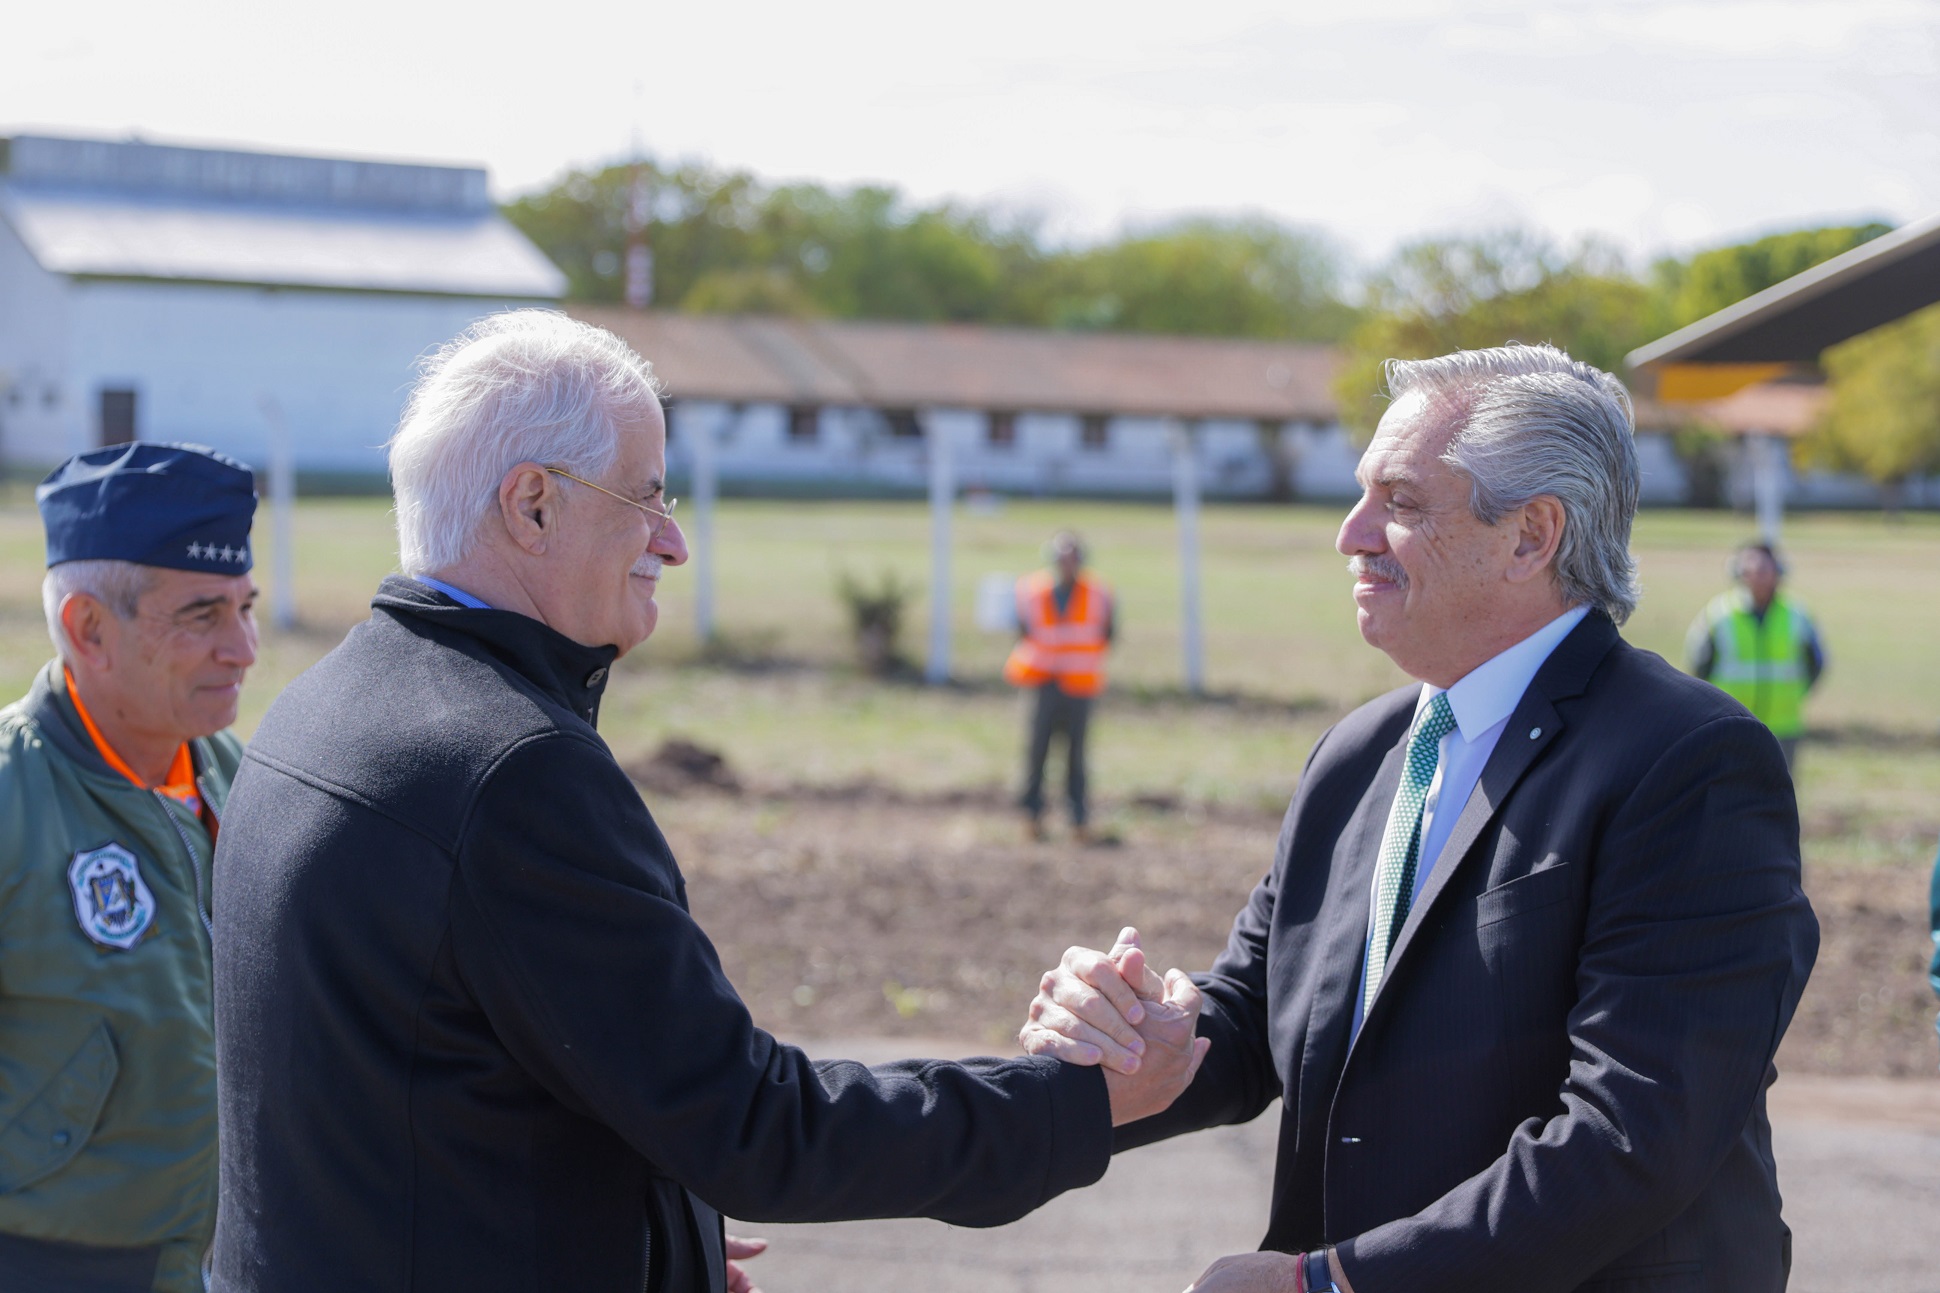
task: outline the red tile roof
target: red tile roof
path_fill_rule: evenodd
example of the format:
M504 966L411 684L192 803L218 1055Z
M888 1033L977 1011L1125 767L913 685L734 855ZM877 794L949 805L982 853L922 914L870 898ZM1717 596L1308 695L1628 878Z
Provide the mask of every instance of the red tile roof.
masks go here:
M883 408L962 407L974 409L1331 422L1338 416L1331 387L1339 359L1333 347L1303 343L1047 331L974 325L836 321L637 312L615 307L572 306L572 315L616 332L654 365L674 398L803 405L859 405Z

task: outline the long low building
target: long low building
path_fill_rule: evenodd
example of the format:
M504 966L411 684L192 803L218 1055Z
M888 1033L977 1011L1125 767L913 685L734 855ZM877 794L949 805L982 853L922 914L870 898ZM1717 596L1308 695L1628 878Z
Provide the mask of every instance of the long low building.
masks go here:
M1294 343L1071 333L975 326L704 316L574 306L575 315L617 332L653 363L673 401L671 468L690 469L697 437L710 434L722 485L743 490L909 492L925 487L930 435L949 435L961 486L1005 493L1155 494L1171 488L1173 436L1184 434L1193 442L1206 492L1226 496L1289 497L1311 492L1338 493L1352 478L1353 454L1339 426L1331 387L1338 359L1330 347Z
M0 464L22 469L48 465L77 450L135 438L197 440L260 466L269 460L273 437L287 435L299 468L382 481L382 445L394 428L419 355L485 314L521 305L556 303L566 287L562 273L496 210L484 169L276 155L145 143L23 135L0 141Z
M1358 449L1340 423L1334 385L1340 356L1331 346L1287 342L1060 332L979 326L706 316L572 305L572 314L619 333L654 364L672 400L670 469L690 476L699 440L706 435L722 488L751 492L920 492L926 484L928 434L949 435L961 487L1002 493L1158 496L1173 488L1176 437L1189 444L1206 495L1242 499L1336 499L1354 495ZM1665 505L1685 499L1687 479L1665 434L1640 435L1646 501Z

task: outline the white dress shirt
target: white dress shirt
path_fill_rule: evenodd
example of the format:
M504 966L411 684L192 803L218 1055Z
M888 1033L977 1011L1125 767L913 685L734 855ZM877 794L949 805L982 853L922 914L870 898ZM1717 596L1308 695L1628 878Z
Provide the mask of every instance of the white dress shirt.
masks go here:
M1531 681L1554 650L1590 611L1587 605L1571 609L1467 674L1446 691L1456 725L1440 741L1437 767L1424 803L1419 854L1410 902L1418 898L1506 726ZM1411 733L1441 689L1424 682L1410 729ZM1357 999L1354 1030L1357 1034L1366 1001ZM1370 914L1378 904L1370 900Z

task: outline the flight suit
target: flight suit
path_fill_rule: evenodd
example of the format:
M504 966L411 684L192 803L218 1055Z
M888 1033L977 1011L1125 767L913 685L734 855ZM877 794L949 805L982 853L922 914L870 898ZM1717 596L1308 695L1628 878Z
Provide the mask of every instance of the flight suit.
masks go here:
M213 1233L217 1180L216 1088L210 921L213 849L210 829L190 807L133 783L108 765L86 732L55 661L42 670L26 698L0 711L0 1286L200 1293L201 1264ZM188 743L205 810L218 820L241 755L241 744L227 732Z

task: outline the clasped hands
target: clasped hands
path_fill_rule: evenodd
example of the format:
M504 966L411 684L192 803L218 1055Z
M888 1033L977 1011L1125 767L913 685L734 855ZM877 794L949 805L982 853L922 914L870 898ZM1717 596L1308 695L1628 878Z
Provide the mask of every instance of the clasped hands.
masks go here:
M1044 975L1018 1038L1025 1051L1080 1065L1099 1065L1103 1067L1114 1127L1162 1112L1192 1083L1211 1041L1194 1035L1202 1001L1198 989L1184 972L1174 968L1161 977L1147 965L1136 928L1126 927L1109 953L1075 946L1067 950L1058 966Z
M1136 928L1126 927L1109 953L1078 947L1068 948L1058 967L1045 974L1018 1039L1027 1052L1103 1068L1114 1127L1162 1112L1190 1085L1211 1043L1194 1035L1203 999L1187 974L1174 968L1161 977L1148 966ZM1255 1253L1221 1259L1199 1277L1187 1293L1294 1293L1302 1288L1298 1260L1284 1253Z

